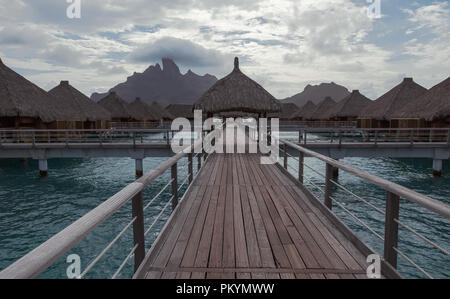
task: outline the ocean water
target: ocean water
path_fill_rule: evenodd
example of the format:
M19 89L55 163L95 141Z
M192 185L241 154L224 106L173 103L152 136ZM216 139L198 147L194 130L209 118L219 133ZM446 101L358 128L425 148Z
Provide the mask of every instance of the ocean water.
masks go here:
M134 160L126 158L115 159L57 159L49 160L49 177L39 178L37 162L30 159L25 162L14 159L0 159L0 271L113 195L135 179ZM450 205L450 166L448 161L444 161L444 178L434 178L431 174L431 159L394 159L382 158L376 159L346 158L341 161L429 196ZM83 270L123 228L131 219L131 202L122 208L40 276L40 278L66 278L66 259L69 254L79 254ZM405 223L446 249L450 250L450 221L404 200L400 202L400 219ZM450 277L450 258L433 248L404 229L400 228L399 237L399 249L433 276L439 278ZM85 278L107 278L112 276L133 247L132 229L129 229L91 271L87 274ZM379 214L370 207L339 189L334 189L333 197L382 236L384 235L384 216ZM353 176L341 172L338 179L340 184L383 210L385 203L385 192L378 187L368 184ZM378 252L383 253L383 242L349 216L336 204L333 208L340 218L370 246ZM145 228L149 227L170 199L170 187L145 213ZM147 187L144 193L144 206L170 181L170 170ZM420 278L425 276L399 257L399 271L409 278ZM146 238L146 247L149 248L163 226L170 213L170 206L153 230ZM305 168L305 176L321 189L324 185L324 179L310 169ZM168 158L149 158L144 161L144 170L149 171ZM305 163L322 174L325 170L324 163L308 157ZM133 270L133 259L129 259L119 278L130 278ZM180 162L180 183L187 177L187 170L182 168L188 161L184 159ZM297 173L298 162L289 158L289 169L293 174ZM305 183L318 198L322 199L323 194L311 184ZM282 133L285 138L293 137Z

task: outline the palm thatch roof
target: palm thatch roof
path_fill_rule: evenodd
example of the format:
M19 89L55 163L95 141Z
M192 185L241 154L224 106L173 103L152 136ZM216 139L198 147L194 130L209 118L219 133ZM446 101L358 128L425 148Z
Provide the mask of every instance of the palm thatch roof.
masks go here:
M236 56L234 70L227 76L218 81L204 94L200 98L194 105L194 109L202 110L204 113L237 112L262 113L272 113L281 111L280 103L273 96L257 83L248 77L240 71L238 58Z
M158 102L153 102L150 106L150 107L154 113L160 117L160 119L169 120L173 120L174 118L174 116L172 115L167 111L163 108L162 108Z
M346 117L358 117L363 110L367 107L373 103L373 101L363 95L357 90L353 90L351 94L338 102L338 103L322 114L322 119L329 119L337 117L345 118Z
M414 82L412 78L405 78L402 82L376 100L370 105L365 109L363 110L359 116L362 118L369 118L379 120L389 120L396 117L401 109L406 105L412 101L416 99L427 91L427 89Z
M449 77L426 92L405 106L399 113L398 118L422 118L428 121L432 121L440 119L444 119L450 116L450 77Z
M281 103L281 111L277 113L270 113L268 116L268 117L284 119L290 119L293 114L298 112L299 111L299 107L296 104L292 103Z
M170 104L164 109L169 113L175 118L184 117L182 118L192 119L194 118L193 105L189 104Z
M125 119L132 118L132 115L129 109L128 104L128 103L121 98L115 93L117 92L112 91L105 97L98 102L98 104L110 112L112 118L116 118Z
M308 101L303 107L299 108L299 110L293 114L291 115L290 119L310 119L310 118L312 114L316 110L317 106L312 101Z
M53 96L59 100L59 104L64 106L64 109L68 114L64 120L69 121L90 121L111 120L111 113L96 103L79 91L69 84L69 81L62 81L59 85L49 91L49 94Z
M136 120L143 121L157 121L161 120L161 117L155 114L152 110L150 106L143 102L140 98L135 98L137 99L128 105L129 109L132 115L132 118Z
M330 97L326 97L316 108L312 114L305 119L319 120L323 120L327 119L325 115L326 112L334 107L337 103Z
M0 117L23 117L38 118L47 123L63 119L62 110L58 108L57 101L45 91L4 65L0 58Z

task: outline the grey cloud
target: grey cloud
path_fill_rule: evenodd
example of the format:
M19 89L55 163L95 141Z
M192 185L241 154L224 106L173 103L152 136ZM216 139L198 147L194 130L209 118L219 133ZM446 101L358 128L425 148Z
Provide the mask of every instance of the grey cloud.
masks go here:
M211 50L188 40L180 39L169 37L163 37L149 44L141 46L129 55L128 58L131 62L140 63L151 63L164 57L171 58L181 65L189 67L221 67L231 57L216 50Z

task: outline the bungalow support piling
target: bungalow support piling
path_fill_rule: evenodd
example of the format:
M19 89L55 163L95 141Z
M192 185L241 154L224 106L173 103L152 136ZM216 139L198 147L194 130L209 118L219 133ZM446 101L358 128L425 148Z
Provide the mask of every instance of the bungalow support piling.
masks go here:
M433 168L432 173L434 177L441 177L442 175L442 169L443 161L439 159L434 159L433 162Z
M138 177L142 177L143 175L143 159L135 159L136 176Z
M48 173L48 164L46 159L40 159L38 163L39 165L40 176L43 177L47 177Z

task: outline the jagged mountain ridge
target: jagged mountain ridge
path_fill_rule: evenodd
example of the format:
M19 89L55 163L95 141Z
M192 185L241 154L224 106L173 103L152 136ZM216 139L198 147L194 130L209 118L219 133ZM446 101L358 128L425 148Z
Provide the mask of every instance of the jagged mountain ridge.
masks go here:
M190 70L185 74L182 74L179 68L174 61L168 58L162 58L162 69L160 64L153 65L148 68L142 73L135 73L131 76L127 78L126 82L121 83L112 88L106 93L93 93L90 98L97 102L108 95L110 91L114 91L127 102L132 102L135 98L139 97L144 101L148 103L155 101L165 105L183 103L192 103L196 100L217 81L217 77L207 74L201 77Z
M342 99L346 97L350 94L349 90L345 87L337 84L333 82L329 83L322 83L319 85L307 85L304 90L304 91L291 97L282 100L282 102L287 103L293 103L300 107L304 106L308 101L312 101L314 104L318 105L325 97L330 97L337 102Z

